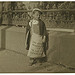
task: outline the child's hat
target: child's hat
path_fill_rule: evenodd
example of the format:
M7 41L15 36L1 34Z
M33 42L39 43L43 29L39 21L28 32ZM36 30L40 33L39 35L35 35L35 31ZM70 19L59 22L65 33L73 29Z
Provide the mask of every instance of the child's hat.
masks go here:
M42 15L42 11L38 8L34 8L32 12L37 11L39 11Z

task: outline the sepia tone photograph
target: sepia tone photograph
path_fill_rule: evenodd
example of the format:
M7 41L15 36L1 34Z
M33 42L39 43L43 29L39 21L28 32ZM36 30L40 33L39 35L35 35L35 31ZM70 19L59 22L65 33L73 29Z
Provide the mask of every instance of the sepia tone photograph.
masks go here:
M0 73L75 73L75 2L73 1L0 1Z

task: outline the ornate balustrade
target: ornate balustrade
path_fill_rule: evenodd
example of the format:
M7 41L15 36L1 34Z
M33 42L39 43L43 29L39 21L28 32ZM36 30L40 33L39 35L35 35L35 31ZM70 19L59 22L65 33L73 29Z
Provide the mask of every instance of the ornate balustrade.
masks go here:
M64 27L69 28L73 28L74 27L75 19L75 13L74 15L75 10L73 9L63 10L65 9L60 10L54 9L50 9L52 10L42 10L43 14L42 13L41 18L45 23L47 27L59 27L64 28L62 27L66 28ZM11 22L10 24L15 25L26 25L28 20L29 20L29 16L28 12L32 12L31 11L23 10L16 10L12 11L3 11L3 16L2 14L3 19L2 24L8 24L8 22L8 17L12 16L11 17L11 18L9 18L10 19L11 19Z
M55 28L75 28L75 12L74 14L75 10L75 9L71 9L70 7L70 9L68 8L64 9L66 8L62 9L62 8L57 9L59 8L54 8L56 7L55 4L53 5L52 9L49 9L49 5L50 4L46 5L46 9L42 9L43 14L41 15L41 19L45 22L46 26L46 27ZM28 22L29 19L30 21L30 16L31 12L30 8L28 11L25 7L26 6L23 6L21 7L20 3L18 4L20 5L18 8L16 5L16 7L13 5L15 7L9 6L9 9L11 10L5 10L5 8L2 12L2 20L3 18L2 24L5 24L6 26L6 24L18 26L26 26ZM10 5L10 3L8 4ZM20 10L20 6L21 8Z

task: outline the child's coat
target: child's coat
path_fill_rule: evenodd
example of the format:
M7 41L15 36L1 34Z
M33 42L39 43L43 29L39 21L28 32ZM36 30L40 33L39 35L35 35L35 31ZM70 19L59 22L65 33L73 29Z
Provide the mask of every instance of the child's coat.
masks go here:
M45 40L44 36L46 36L46 29L45 25L43 21L39 19L39 21L34 20L30 20L29 25L27 27L26 34L27 32L26 41L27 49L29 50L28 55L29 57L36 58L41 57L45 57L44 48L44 43L47 43L42 41L44 38ZM35 46L33 45L35 41L35 44L36 42ZM37 46L40 46L40 49L38 49L39 47Z

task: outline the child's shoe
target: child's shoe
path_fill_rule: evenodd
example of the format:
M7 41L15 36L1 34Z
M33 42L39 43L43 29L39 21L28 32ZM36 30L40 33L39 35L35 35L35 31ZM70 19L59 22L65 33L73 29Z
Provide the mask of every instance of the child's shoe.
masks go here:
M34 59L30 61L32 62L29 63L29 66L31 66L36 63L36 60Z

